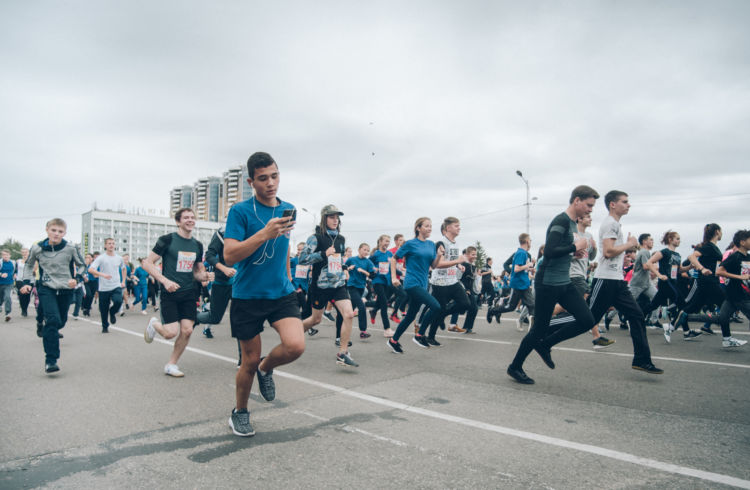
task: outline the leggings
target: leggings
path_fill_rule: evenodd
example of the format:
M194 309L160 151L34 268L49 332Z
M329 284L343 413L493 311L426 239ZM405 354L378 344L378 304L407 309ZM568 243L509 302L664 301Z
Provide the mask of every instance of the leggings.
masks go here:
M378 310L380 311L381 319L384 329L389 329L390 325L388 313L388 296L387 289L391 289L387 284L377 283L373 285L376 296L376 306L372 311L373 317L377 314Z
M409 301L407 313L399 325L393 337L393 341L397 343L401 336L407 329L414 320L421 305L425 304L429 310L424 321L421 325L419 334L423 335L434 313L440 311L440 305L436 299L428 293L426 289L416 286L406 290Z
M359 329L361 332L365 332L367 328L367 311L363 301L362 296L363 290L352 286L348 286L347 288L351 301L353 309L358 309L358 315Z

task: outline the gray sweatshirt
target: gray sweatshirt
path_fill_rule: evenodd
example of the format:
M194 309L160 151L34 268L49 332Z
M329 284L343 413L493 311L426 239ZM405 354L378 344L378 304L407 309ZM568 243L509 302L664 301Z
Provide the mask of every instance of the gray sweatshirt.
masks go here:
M80 250L75 246L64 240L59 244L51 247L48 238L33 245L30 249L23 276L23 282L27 285L32 285L34 278L34 266L38 263L41 284L53 289L72 289L68 284L69 280L81 275L84 263ZM76 266L78 269L76 274Z

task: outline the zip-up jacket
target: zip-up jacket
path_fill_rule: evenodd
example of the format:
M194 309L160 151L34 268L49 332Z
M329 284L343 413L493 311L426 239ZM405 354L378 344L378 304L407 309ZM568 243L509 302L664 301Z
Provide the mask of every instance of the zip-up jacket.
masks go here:
M52 246L47 238L31 246L24 270L23 279L24 285L32 285L34 278L34 264L39 264L39 275L41 285L54 289L73 289L67 284L70 279L82 280L82 273L85 269L82 255L78 247L64 240L59 244ZM75 272L78 267L78 273Z
M322 231L317 225L316 233L308 238L304 248L299 255L299 263L305 265L312 265L312 271L310 283L315 284L318 288L327 289L337 288L346 285L346 274L343 267L343 255L345 251L345 239L340 233L334 236ZM338 273L331 273L328 269L328 259L324 252L333 245L336 252L342 256L342 270Z

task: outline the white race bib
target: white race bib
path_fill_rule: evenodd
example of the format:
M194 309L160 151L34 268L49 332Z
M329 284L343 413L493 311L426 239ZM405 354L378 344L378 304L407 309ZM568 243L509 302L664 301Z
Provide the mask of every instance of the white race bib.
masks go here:
M341 254L336 253L328 256L328 272L334 274L340 274L342 271L342 259Z
M297 279L306 279L307 277L308 272L309 268L309 265L297 265L295 271L295 276L293 276Z
M670 273L670 277L672 280L676 280L677 279L678 271L678 266L676 265L672 265L671 268Z
M378 265L378 274L383 275L387 275L389 272L389 263L387 262L379 262Z
M178 256L176 266L176 272L192 272L195 263L196 257L196 252L190 252L178 251Z
M741 275L745 275L750 274L750 261L742 261L741 264L741 268L740 273Z

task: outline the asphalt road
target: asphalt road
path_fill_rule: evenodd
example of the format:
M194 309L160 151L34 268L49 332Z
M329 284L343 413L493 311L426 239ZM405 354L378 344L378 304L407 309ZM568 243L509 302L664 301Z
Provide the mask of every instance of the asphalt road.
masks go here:
M378 319L367 342L355 337L351 352L361 368L347 369L335 365L334 326L324 319L319 335L307 339L307 350L297 362L276 370L277 400L264 403L254 386L249 408L257 435L244 439L233 435L227 423L233 404L237 346L229 334L228 319L214 329L215 339L205 339L197 328L179 365L186 377L179 379L162 374L171 346L158 339L148 346L141 337L148 317L130 311L103 335L95 319L69 320L61 344L60 373L45 375L43 350L32 317L1 324L0 361L0 488L386 488L750 488L750 345L736 350L722 349L720 334L685 343L678 332L667 345L659 329L648 331L654 363L665 370L664 376L651 375L631 370L632 347L628 332L615 327L608 335L617 342L605 351L593 352L589 335L580 336L552 350L558 368L549 371L533 352L525 367L537 383L531 386L516 384L504 373L523 335L515 329L514 313L500 324L487 324L482 310L473 336L441 332L441 348L421 349L404 336L405 355L392 354L387 350ZM265 352L279 341L275 332L268 328L262 335ZM747 320L732 326L737 337L749 340Z

